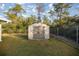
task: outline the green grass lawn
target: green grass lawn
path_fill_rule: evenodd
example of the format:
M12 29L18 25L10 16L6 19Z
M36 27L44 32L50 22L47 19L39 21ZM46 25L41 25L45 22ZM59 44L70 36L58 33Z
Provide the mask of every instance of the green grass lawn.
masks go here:
M5 55L11 56L9 55L13 56L12 55L18 56L17 55L21 56L22 54L23 56L27 55L31 56L29 55L33 56L37 56L35 55L42 56L43 55L44 56L48 55L47 56L53 55L51 56L57 55L55 56L62 55L79 55L79 50L74 48L74 47L68 45L68 44L54 38L52 38L48 40L27 40L27 37L23 35L18 35L12 36L14 35L9 35L7 36L3 36L2 40L4 41L0 42L0 55L4 55L7 56Z

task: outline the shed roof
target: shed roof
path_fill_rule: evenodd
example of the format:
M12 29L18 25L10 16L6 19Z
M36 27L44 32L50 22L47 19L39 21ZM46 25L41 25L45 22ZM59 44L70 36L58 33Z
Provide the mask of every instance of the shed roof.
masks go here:
M37 25L45 26L49 26L43 23L35 23L29 26L39 26Z

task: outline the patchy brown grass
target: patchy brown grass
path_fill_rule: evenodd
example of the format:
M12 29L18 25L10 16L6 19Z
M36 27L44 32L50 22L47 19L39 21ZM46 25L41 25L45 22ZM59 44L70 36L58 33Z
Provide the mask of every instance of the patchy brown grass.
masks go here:
M22 56L23 54L23 56L27 55L31 56L30 55L32 56L37 55L39 56L42 55L40 56L44 55L42 56L48 55L46 56L52 55L52 56L56 55L56 56L60 55L64 56L62 55L72 55L70 56L75 55L79 55L79 50L72 47L63 42L58 40L54 38L52 38L48 40L27 40L26 36L16 35L4 35L2 39L4 41L0 42L0 55L10 55L8 56L13 55L18 56L16 55Z

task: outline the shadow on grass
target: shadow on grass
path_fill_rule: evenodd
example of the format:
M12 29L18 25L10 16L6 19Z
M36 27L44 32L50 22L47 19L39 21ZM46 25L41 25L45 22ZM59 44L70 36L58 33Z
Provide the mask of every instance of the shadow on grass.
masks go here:
M28 36L27 35L23 35L19 34L20 35L15 35L16 37L26 40L28 40Z
M0 51L0 56L6 56L6 54L2 51Z
M0 42L0 56L6 56L6 52L5 54L4 49L2 45L2 42Z

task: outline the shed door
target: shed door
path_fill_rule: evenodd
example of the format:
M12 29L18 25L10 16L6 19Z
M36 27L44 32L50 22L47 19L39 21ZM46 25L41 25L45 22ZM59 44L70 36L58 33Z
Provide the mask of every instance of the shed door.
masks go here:
M33 29L33 38L36 39L45 39L45 32L43 27L41 26L34 26Z

